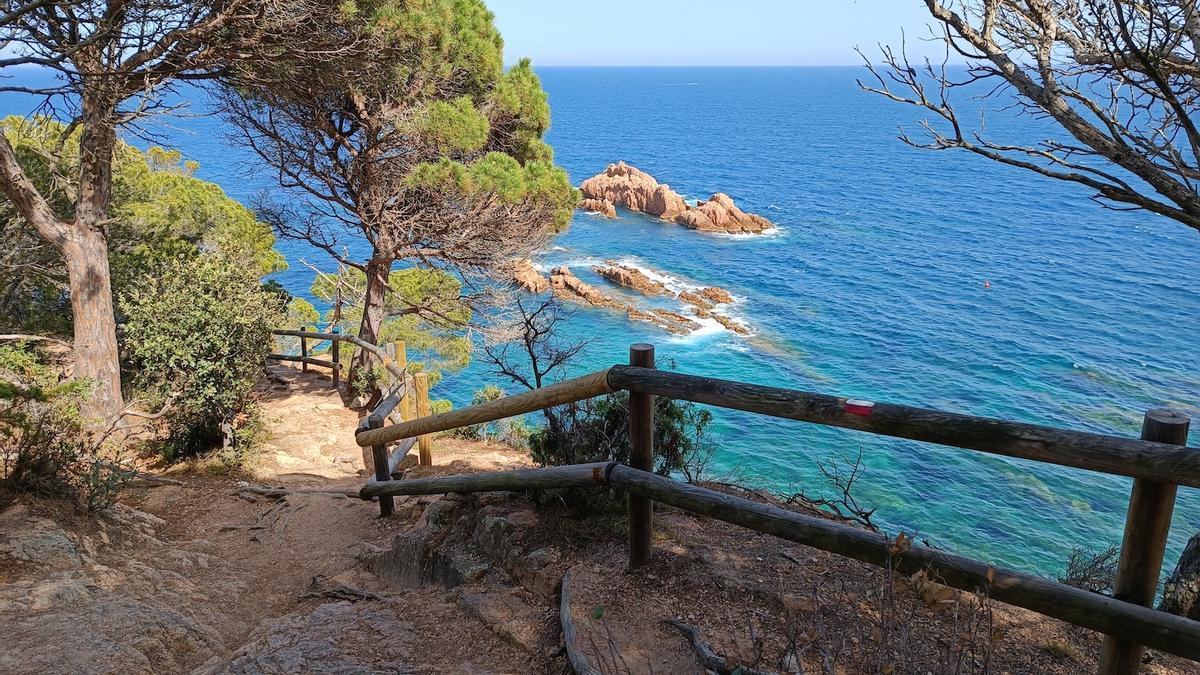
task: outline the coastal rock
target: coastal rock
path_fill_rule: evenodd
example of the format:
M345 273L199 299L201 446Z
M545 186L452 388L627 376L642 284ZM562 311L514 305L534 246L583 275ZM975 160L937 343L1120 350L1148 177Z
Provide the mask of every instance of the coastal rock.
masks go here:
M552 269L550 279L550 286L555 295L559 297L595 306L610 306L619 305L612 298L576 277L567 266L560 266Z
M699 231L738 234L759 234L774 227L773 223L764 217L742 211L727 194L719 192L693 207L667 185L661 184L652 176L622 161L607 166L605 171L584 181L579 187L584 197L579 208L603 213L611 217L616 217L614 204L671 221Z
M516 284L527 291L535 293L539 293L543 292L549 288L550 284L546 279L534 266L530 260L526 259L521 259L512 263L510 270L512 277Z
M711 313L711 317L728 330L741 335L747 335L751 332L749 328L742 324L728 317L715 313Z
M579 187L585 198L605 201L644 213L670 220L689 209L688 205L681 196L643 171L622 161L609 165L604 172L584 181Z
M747 213L738 208L730 197L723 193L715 193L706 201L700 203L675 217L674 221L697 231L742 234L759 234L772 228L773 224L767 219L757 215Z
M596 273L607 280L618 285L636 290L647 296L660 295L668 291L662 283L652 279L643 272L635 268L618 264L612 261L606 261L606 266L593 268Z
M579 208L586 211L598 213L610 218L616 218L617 214L616 209L613 203L606 199L585 198L579 203Z
M704 298L715 304L723 304L732 303L734 299L731 293L718 287L707 287L700 290L699 294Z

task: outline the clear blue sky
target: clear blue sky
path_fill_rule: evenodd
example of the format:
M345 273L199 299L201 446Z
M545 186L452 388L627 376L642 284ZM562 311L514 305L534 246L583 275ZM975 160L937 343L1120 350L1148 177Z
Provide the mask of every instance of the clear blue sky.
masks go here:
M493 12L506 44L506 60L512 62L527 55L537 65L856 65L861 62L853 50L856 45L873 55L878 41L898 45L903 31L907 32L910 55L941 55L934 47L917 39L928 37L929 18L922 0L611 0L581 3L577 0L485 0Z

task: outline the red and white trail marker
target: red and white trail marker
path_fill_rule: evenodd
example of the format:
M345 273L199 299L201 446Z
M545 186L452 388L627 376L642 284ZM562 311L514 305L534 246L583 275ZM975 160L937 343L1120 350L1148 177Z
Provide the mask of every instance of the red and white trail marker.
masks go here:
M844 404L844 411L847 413L862 416L869 416L872 412L876 402L857 399L847 399Z

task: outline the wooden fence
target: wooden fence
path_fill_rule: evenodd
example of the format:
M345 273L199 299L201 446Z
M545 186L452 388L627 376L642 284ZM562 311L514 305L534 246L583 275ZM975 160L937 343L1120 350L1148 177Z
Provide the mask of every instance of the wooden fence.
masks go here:
M388 422L401 423L430 414L428 375L423 372L409 373L405 342L399 341L379 347L355 336L334 332L279 329L272 332L277 336L297 337L300 341L300 356L275 353L267 355L270 360L301 363L304 373L311 366L319 366L332 369L332 381L334 389L340 389L344 365L341 361L338 343L346 342L368 354L368 359L378 363L385 373L380 384L380 398L360 422L359 431L380 429ZM418 447L420 465L432 465L432 448L430 435L424 434L400 440L389 452L388 444L377 444L371 447L372 464L375 475L371 482L388 481L412 448ZM330 359L317 359L309 356L309 340L331 342ZM379 498L382 515L390 515L394 508L394 500L388 495Z
M359 446L372 447L375 458L403 456L417 439L434 433L498 420L623 390L630 394L630 464L603 463L407 480L391 480L392 461L376 461L377 475L359 491L363 499L379 498L382 515L390 513L395 495L564 488L617 487L629 492L630 567L644 565L652 550L653 500L907 574L926 569L946 585L968 591L982 591L995 599L1105 634L1100 673L1137 673L1145 646L1200 661L1200 623L1150 608L1160 577L1177 486L1200 487L1200 448L1186 447L1189 418L1174 411L1159 409L1146 412L1140 440L870 401L655 370L653 346L640 344L630 348L630 362L544 388L432 416L425 414L384 425L391 411L381 402L375 422L361 425L355 436ZM726 408L1129 477L1133 484L1113 597L1093 592L931 548L913 545L896 556L894 541L877 533L672 480L651 473L653 450L653 397L663 396Z

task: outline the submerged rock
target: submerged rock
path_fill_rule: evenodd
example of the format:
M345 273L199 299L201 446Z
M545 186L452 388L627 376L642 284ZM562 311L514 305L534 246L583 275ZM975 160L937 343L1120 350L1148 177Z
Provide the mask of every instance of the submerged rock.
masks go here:
M595 306L610 306L621 305L611 297L579 279L565 266L559 266L552 269L550 279L550 286L555 295L562 298Z

